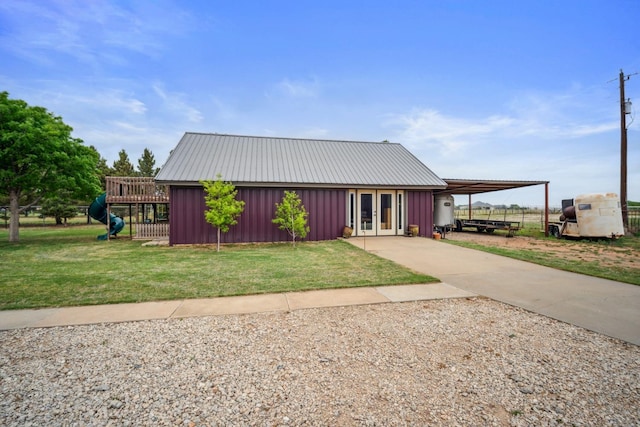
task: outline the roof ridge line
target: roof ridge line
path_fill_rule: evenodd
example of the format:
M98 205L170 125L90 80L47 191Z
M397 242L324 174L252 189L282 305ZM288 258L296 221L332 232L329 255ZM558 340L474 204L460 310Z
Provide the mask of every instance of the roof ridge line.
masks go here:
M326 139L291 137L265 136L247 135L231 134L212 132L194 132L186 131L185 135L189 134L196 135L224 136L233 137L246 138L265 139L278 140L307 141L330 142L357 143L355 144L384 144L401 145L400 143L387 141L388 142L382 141L377 142L373 141L364 141L340 139Z

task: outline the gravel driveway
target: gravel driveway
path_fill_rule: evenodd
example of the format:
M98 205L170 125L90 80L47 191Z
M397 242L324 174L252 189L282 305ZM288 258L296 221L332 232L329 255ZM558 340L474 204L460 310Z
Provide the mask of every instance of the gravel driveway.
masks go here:
M172 425L177 426L250 425L362 425L366 426L423 425L610 425L623 426L640 425L640 347L483 298L301 310L300 311L39 329L24 329L0 332L0 426Z

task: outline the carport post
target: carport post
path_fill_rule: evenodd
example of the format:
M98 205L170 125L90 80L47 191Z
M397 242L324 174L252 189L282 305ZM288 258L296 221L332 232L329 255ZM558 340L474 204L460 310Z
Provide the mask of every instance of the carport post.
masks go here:
M548 232L549 224L549 182L545 182L545 205L544 226L544 233L545 237L549 237L549 230Z

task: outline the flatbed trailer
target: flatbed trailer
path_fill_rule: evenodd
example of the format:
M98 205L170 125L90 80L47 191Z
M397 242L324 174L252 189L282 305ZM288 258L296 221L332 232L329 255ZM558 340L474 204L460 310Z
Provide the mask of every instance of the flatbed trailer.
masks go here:
M492 233L496 230L507 230L507 237L513 237L520 228L520 222L512 221L506 221L486 219L456 219L455 230L459 232L466 228L475 228L477 232L483 232Z

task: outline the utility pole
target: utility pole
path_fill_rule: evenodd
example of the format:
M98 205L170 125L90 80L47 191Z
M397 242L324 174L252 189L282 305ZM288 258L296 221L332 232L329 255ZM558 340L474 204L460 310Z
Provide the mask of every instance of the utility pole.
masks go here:
M620 186L620 193L621 211L625 233L628 232L628 213L627 190L627 134L626 115L631 113L627 111L627 105L631 104L630 100L625 99L625 81L629 80L632 75L635 75L639 73L634 73L630 75L625 75L621 68L619 78L620 93L621 147Z

